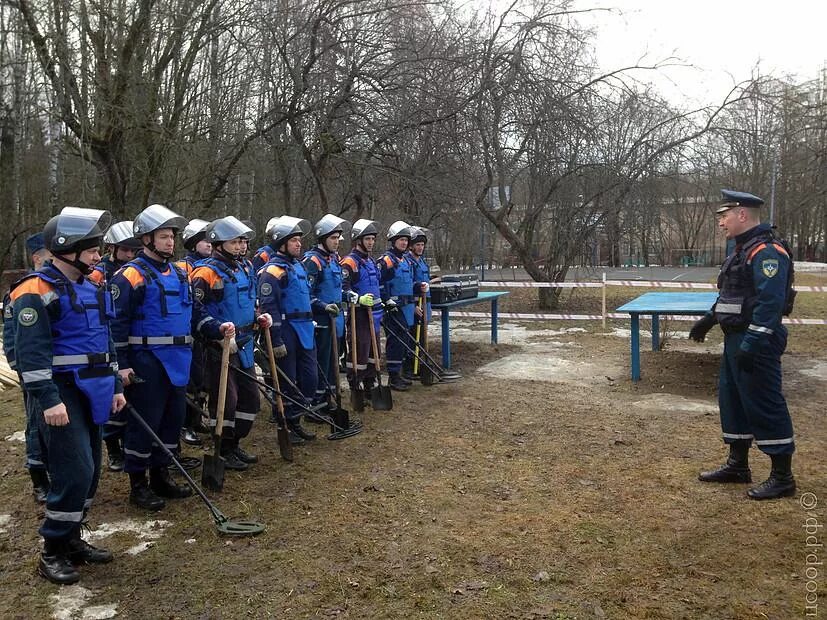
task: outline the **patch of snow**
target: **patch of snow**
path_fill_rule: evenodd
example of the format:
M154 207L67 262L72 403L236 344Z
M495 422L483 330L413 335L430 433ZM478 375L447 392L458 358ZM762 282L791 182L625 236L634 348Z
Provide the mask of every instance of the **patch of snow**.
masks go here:
M153 545L155 540L159 539L171 522L163 520L153 520L142 522L132 519L108 523L103 523L97 528L91 531L88 535L90 541L103 539L119 532L127 532L135 534L140 543L128 549L126 553L131 555L135 555L144 551Z
M633 402L632 405L639 409L649 411L668 411L681 412L699 415L718 414L718 406L715 402L705 401L691 400L681 396L665 393L660 394L650 394L639 400Z
M7 527L11 521L11 515L7 514L0 514L0 533L3 533L7 532Z
M12 434L5 437L5 440L9 442L25 442L25 431L17 431Z
M551 355L544 344L533 344L525 347L525 352L509 355L478 368L478 373L504 378L553 382L561 382L592 386L596 384L606 385L607 375L617 377L625 372L620 365L599 364L564 358Z
M78 618L85 620L104 620L116 617L117 613L117 603L103 605L87 606L87 601L96 595L93 591L79 585L63 586L57 593L50 596L53 606L52 618L56 620L72 620Z
M800 373L823 381L827 381L827 361L819 360L818 359L812 367L800 370Z
M794 261L794 267L796 272L812 272L827 271L827 263L810 262L800 261Z

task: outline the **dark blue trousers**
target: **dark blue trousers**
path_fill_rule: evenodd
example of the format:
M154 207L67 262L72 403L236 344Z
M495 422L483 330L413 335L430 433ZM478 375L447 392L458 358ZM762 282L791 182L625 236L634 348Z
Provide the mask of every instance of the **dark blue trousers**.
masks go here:
M125 397L149 425L162 441L166 447L176 453L178 449L179 434L183 424L186 410L185 386L173 386L162 364L150 351L138 350L130 355L133 371L145 382L128 386L125 390ZM124 436L125 473L138 473L150 468L167 466L171 461L138 422L130 416L127 420Z
M390 374L395 374L401 371L402 364L409 353L402 343L403 341L410 347L408 332L410 328L402 311L386 312L383 320L386 336L386 359L387 369Z
M30 400L25 390L23 394L24 407L26 415L25 440L26 454L26 459L25 468L32 470L46 470L47 468L45 461L44 451L41 443L37 421L37 416L42 416L42 412L36 406L30 405Z
M318 382L318 369L316 359L317 354L315 346L311 349L304 349L296 333L289 323L283 323L281 333L283 341L287 349L287 356L277 360L278 366L298 388L299 394L284 381L280 381L281 391L302 404L306 404L314 399ZM305 412L302 408L284 399L285 417L289 420L298 418Z
M753 372L745 372L738 368L735 357L743 338L743 332L733 332L725 335L725 343L719 376L719 406L724 442L729 443L739 439L754 440L759 449L769 455L791 454L795 451L792 420L782 390L781 356L786 347L787 333L785 328L779 327L774 334L770 335L765 349L757 354Z
M315 329L315 340L318 365L318 378L315 396L316 402L320 402L326 399L327 392L334 386L334 381L338 380L338 360L334 361L332 358L332 342L331 333L335 338L335 332L332 332L329 323L324 325L318 325Z
M77 530L91 504L96 492L100 475L101 453L101 428L93 422L88 399L76 386L70 375L63 378L55 374L54 382L58 385L61 399L68 412L69 424L64 426L50 426L46 424L42 410L34 398L29 399L37 425L38 434L47 458L50 487L46 503L45 518L39 531L44 538L64 540L70 538Z

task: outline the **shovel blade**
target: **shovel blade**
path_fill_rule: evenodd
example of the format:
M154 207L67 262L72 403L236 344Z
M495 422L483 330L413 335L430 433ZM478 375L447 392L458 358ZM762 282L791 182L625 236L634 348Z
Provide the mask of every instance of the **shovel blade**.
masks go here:
M363 412L365 407L364 400L364 392L359 389L351 389L351 405L352 409L356 412Z
M225 475L224 460L220 456L205 454L202 466L202 485L213 491L222 491Z
M293 454L292 445L289 440L289 434L287 428L280 425L277 430L277 437L280 455L286 462L293 462Z
M371 389L371 402L373 410L382 411L390 411L393 407L393 402L391 388L388 386L377 385Z

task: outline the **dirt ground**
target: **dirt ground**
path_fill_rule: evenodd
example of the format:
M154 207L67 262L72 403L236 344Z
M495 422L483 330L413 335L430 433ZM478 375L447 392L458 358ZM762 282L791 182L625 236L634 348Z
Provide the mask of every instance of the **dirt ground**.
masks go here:
M263 412L247 447L263 459L247 473L228 472L225 490L214 498L225 513L260 518L268 528L259 538L220 539L204 506L195 498L173 502L162 513L148 514L128 506L126 477L105 472L90 520L101 544L116 552L114 564L83 568L82 586L62 589L35 576L40 508L32 502L21 441L3 441L0 462L0 615L5 618L477 618L805 618L808 592L827 615L824 566L808 566L808 552L825 561L824 534L818 527L808 542L807 524L824 524L827 495L824 466L827 399L827 327L794 327L784 361L785 389L794 418L798 450L793 464L800 491L796 498L765 502L747 500L744 485L706 485L696 481L698 470L718 465L724 454L715 402L720 336L700 346L673 332L664 351L642 353L643 381L630 383L628 339L590 325L557 324L505 326L501 346L485 345L483 324L459 323L454 362L464 374L463 381L394 394L394 412L364 412L365 432L342 442L319 440L298 450L293 464L279 460L272 427ZM0 440L23 428L19 391L0 393ZM753 473L760 482L768 473L769 460L753 450Z

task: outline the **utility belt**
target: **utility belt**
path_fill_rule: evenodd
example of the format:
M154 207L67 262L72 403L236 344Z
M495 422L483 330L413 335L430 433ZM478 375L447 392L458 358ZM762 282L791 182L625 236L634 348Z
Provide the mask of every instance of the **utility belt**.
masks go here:
M282 320L301 319L312 319L313 315L312 312L298 312L294 313L287 313L281 315Z
M191 345L193 342L193 337L190 335L185 335L181 336L128 336L128 344L133 345Z
M76 383L75 378L75 371L78 379L86 379L106 377L112 377L115 371L109 366L97 366L99 367L81 368L74 371L53 371L52 381L58 384L67 385L72 385Z
M52 367L86 364L90 367L115 362L118 357L107 352L105 353L78 354L72 355L57 355L52 358Z
M392 299L396 302L398 306L401 306L418 303L418 298L414 296L404 295L399 295L397 296L393 296L389 299Z

